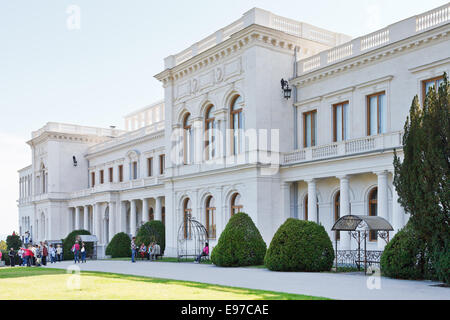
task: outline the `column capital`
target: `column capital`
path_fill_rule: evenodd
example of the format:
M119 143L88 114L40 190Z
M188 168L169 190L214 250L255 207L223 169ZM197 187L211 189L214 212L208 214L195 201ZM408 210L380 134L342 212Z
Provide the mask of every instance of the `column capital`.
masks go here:
M317 181L317 179L315 178L312 178L308 179L303 180L309 184L312 183L316 183Z
M350 178L350 176L346 174L341 174L343 175L337 175L336 178L338 178L340 180L349 180Z
M389 172L388 170L382 170L378 171L374 171L373 173L380 177L381 176L387 176Z

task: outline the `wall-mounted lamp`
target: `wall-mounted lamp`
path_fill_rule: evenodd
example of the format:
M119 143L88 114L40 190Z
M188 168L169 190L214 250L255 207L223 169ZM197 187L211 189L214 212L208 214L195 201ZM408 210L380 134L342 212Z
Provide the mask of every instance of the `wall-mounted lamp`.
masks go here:
M77 165L77 161L75 156L73 156L73 166L76 167Z
M283 91L284 95L284 98L288 100L291 98L291 94L292 90L289 86L289 84L287 80L281 79L281 87Z

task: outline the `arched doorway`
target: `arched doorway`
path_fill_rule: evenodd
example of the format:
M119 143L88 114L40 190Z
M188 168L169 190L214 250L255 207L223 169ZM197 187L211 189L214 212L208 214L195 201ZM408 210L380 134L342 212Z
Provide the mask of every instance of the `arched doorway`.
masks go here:
M369 216L378 216L378 206L377 204L378 188L376 187L369 192L368 204L368 208ZM378 240L378 237L377 232L371 231L369 234L369 241L374 242Z
M232 216L240 212L242 212L243 208L241 196L239 193L234 193L231 197L231 201L230 205L231 211L231 216Z

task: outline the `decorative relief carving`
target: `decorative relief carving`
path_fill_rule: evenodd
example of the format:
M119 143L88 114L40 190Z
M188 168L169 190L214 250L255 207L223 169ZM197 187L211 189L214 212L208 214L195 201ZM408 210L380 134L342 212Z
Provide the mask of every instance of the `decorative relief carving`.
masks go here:
M216 69L215 76L216 83L218 83L222 82L223 78L223 73L222 68L219 67Z

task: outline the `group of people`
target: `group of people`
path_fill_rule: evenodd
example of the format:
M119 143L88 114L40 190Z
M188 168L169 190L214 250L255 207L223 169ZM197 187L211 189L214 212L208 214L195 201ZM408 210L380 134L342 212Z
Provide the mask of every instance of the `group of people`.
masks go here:
M77 240L75 243L71 249L74 255L74 263L86 263L86 247L84 243L85 242L81 242L81 247ZM80 254L81 256L81 262L80 259Z
M134 262L138 252L142 259L148 258L146 259L149 260L154 260L158 257L157 256L161 254L161 250L160 245L155 242L151 242L147 247L143 242L137 251L137 247L135 243L136 237L132 237L131 244L131 248L132 254L131 261Z
M16 256L20 258L19 266L25 266L29 267L34 266L46 266L48 261L51 263L54 263L63 261L63 250L61 245L57 245L55 246L51 244L49 245L45 242L40 242L40 244L29 244L26 246L18 248L20 249L16 252L12 247L8 253L10 261L10 266L15 268Z

